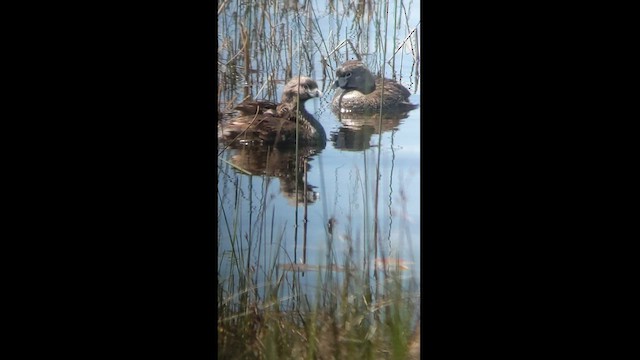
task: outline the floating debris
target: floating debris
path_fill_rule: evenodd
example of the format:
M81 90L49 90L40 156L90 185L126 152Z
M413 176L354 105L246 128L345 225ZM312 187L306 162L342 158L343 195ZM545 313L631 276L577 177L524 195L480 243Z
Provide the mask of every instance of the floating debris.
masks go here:
M377 269L381 270L385 269L410 270L408 265L413 264L413 262L395 258L376 258L374 262Z
M278 264L278 268L285 271L314 271L327 270L341 272L346 270L345 268L334 264L328 266L324 266L304 264L288 263L283 264Z

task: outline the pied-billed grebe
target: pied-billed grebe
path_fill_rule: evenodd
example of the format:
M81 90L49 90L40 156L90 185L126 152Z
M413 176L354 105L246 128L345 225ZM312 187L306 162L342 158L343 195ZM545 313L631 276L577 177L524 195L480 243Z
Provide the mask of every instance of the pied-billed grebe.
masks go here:
M334 111L340 113L376 113L380 111L381 103L383 113L396 112L407 112L418 107L417 105L411 104L408 98L411 94L405 87L396 81L388 78L374 77L364 63L358 60L351 60L346 62L336 70L336 75L337 79L333 85L336 89L332 103Z
M256 141L265 145L291 146L296 144L296 130L298 126L298 139L302 144L315 145L326 143L326 133L321 124L305 109L304 104L309 99L322 96L317 84L312 78L302 77L295 77L286 84L283 91L281 104L263 100L246 102L240 104L234 108L239 115L219 124L219 138L225 142L238 141L242 143L255 143Z

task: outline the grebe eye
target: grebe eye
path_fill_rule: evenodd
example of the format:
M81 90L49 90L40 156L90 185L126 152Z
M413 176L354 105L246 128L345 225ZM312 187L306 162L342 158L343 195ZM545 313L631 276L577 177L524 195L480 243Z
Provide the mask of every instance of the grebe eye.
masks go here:
M349 77L351 77L352 73L351 72L347 72L346 75L347 79Z

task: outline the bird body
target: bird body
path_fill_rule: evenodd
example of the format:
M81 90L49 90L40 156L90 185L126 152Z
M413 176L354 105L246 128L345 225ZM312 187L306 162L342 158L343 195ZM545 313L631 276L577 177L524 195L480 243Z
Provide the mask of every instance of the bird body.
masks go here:
M304 107L304 103L311 98L323 96L317 84L313 79L301 76L295 77L286 84L283 91L282 102L279 104L264 100L244 102L234 108L238 115L219 124L219 138L228 143L238 141L245 144L258 142L265 145L284 146L294 145L298 142L308 145L318 144L323 145L326 141L326 134L322 126Z
M411 104L408 99L411 94L403 85L392 79L378 77L374 77L373 75L362 61L356 60L351 60L346 62L336 70L336 80L332 86L336 89L332 103L333 111L339 113L373 113L380 112L381 108L383 113L396 112L407 112L418 107L417 105Z

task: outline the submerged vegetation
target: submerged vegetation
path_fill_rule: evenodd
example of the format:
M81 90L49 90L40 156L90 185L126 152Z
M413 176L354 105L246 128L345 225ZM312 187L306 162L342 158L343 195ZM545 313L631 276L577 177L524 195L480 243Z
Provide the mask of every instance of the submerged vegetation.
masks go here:
M316 185L309 184L307 177L311 169L323 171L322 162L316 157L324 149L299 147L289 151L267 147L223 147L218 150L218 176L217 342L219 359L340 359L354 357L365 359L414 359L419 357L420 301L416 259L402 256L382 245L385 236L405 247L411 246L402 227L408 225L406 184L395 185L396 208L389 207L387 230L382 224L380 184L384 181L380 168L380 156L365 159L365 169L354 169L351 177L335 187L349 188L349 207L342 216L328 208L327 202L317 203ZM417 24L409 22L408 9L415 5L411 1L351 0L260 0L256 1L220 0L218 4L218 114L226 114L243 101L257 99L279 100L282 86L296 73L317 79L322 92L328 90L340 64L350 58L364 59L374 72L389 73L400 82L402 74L409 74L411 84L418 83L419 46ZM266 191L277 180L292 209L292 217L282 220L274 198ZM377 134L397 125L398 119L366 119ZM402 69L402 57L410 57L411 69ZM399 229L392 233L392 220ZM284 243L295 243L293 249ZM323 101L325 108L331 99Z

